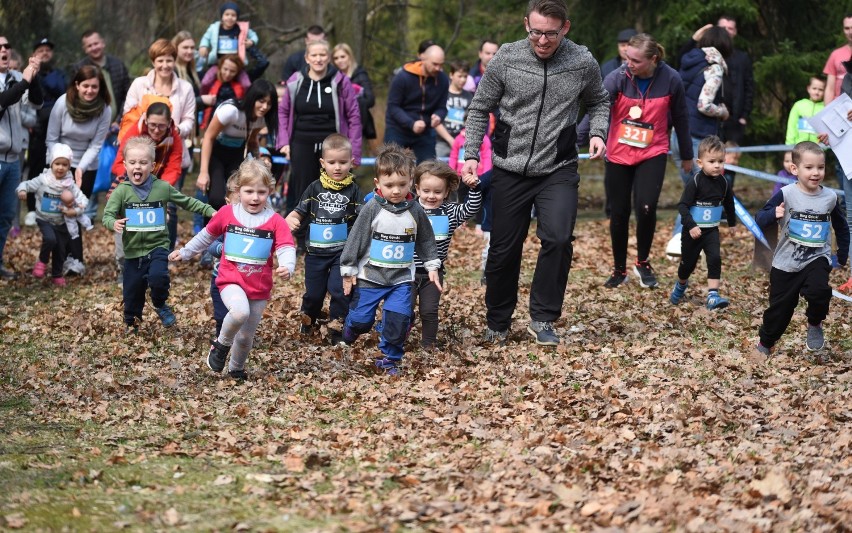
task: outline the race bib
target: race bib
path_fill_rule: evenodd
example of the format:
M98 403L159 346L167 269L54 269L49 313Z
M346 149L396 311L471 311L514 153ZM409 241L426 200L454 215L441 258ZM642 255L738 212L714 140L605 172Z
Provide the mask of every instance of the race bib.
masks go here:
M449 216L443 207L432 209L426 209L425 211L429 218L430 223L431 223L436 241L442 241L450 238L449 231Z
M372 238L370 249L369 263L376 266L388 268L406 268L412 265L415 247L414 235L391 235L378 232L374 232Z
M219 36L217 54L220 56L230 54L236 54L239 50L238 39L233 37L225 36Z
M457 107L448 108L447 113L445 120L446 124L455 126L459 127L463 126L464 122L465 109Z
M233 225L229 225L226 232L223 253L224 257L231 262L258 265L266 264L270 256L273 242L273 231L262 230Z
M317 217L309 226L309 246L319 248L329 248L342 246L346 241L348 233L348 228L346 223L340 218L321 218Z
M126 231L135 232L151 232L162 231L166 229L165 218L165 210L162 201L157 201L153 202L142 202L125 204L125 215L128 219L125 226Z
M798 118L797 128L800 133L817 135L817 133L808 120L803 117Z
M617 137L619 143L644 149L651 144L654 136L654 124L625 119L619 125Z
M701 228L709 228L718 226L722 216L723 208L722 206L702 205L695 205L690 208L690 214L698 227Z
M45 192L42 197L41 204L41 210L43 214L50 215L56 215L61 214L60 207L61 203L60 194L53 194Z
M792 211L788 226L788 238L797 244L810 247L823 247L827 241L830 231L830 216L826 214L806 213L802 212Z

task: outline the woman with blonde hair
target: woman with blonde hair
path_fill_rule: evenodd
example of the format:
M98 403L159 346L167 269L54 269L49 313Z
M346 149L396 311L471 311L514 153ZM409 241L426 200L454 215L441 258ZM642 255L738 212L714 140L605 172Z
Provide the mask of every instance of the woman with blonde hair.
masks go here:
M362 138L370 140L377 138L376 128L370 110L375 105L375 97L370 79L366 70L359 65L350 46L345 43L339 43L334 47L332 57L335 66L350 78L356 93L361 117L362 131Z

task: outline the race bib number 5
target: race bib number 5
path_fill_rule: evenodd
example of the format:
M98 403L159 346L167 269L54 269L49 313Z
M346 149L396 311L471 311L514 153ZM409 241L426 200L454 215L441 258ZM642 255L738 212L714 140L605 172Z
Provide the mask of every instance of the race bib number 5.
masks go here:
M229 225L226 232L223 253L224 257L231 262L258 265L266 264L271 254L273 239L272 231L247 228L241 226Z
M125 215L128 220L125 227L127 231L134 232L155 232L165 230L165 210L162 201L146 202L129 203L125 205Z
M59 194L54 194L45 192L42 197L41 206L41 210L44 214L51 215L57 215L61 213L59 207L61 203L60 196Z
M369 263L377 266L389 268L404 268L408 267L412 264L415 246L414 235L391 235L378 232L374 232L370 247Z
M788 226L788 235L791 241L804 246L813 247L822 247L827 241L830 230L830 218L828 214L821 214L792 211Z

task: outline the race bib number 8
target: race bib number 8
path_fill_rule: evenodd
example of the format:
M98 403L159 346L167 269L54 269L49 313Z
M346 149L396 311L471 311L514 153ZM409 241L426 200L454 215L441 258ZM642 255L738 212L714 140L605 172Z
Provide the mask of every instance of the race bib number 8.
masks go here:
M827 241L830 231L830 218L828 214L817 214L792 211L788 226L788 235L791 241L804 246L813 247L823 247Z
M229 225L226 232L223 253L224 257L231 262L258 265L266 264L271 254L273 239L272 231L254 229L233 225Z
M698 227L702 228L717 227L719 224L723 210L723 206L701 206L697 205L690 208L690 214Z
M59 194L44 193L42 197L41 205L41 209L42 213L49 215L57 215L61 213L59 208L61 203L60 196Z
M391 235L378 232L374 232L370 247L369 263L376 266L390 268L406 268L412 265L415 246L414 235Z
M165 210L162 201L154 202L132 203L125 204L125 215L128 219L125 227L127 231L136 232L153 232L165 230Z
M309 246L319 248L330 248L342 246L346 241L348 233L348 228L346 223L341 222L341 219L328 219L318 218L309 225Z
M654 135L654 124L625 119L619 125L617 138L619 143L640 148L646 148L652 143Z

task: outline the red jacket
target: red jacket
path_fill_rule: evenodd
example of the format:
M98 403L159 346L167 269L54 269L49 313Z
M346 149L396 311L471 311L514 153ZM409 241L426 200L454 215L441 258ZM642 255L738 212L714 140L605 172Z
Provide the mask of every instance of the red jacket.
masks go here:
M152 173L173 186L177 183L182 172L181 166L182 158L182 141L178 130L172 121L170 134L166 135L156 146L154 166ZM111 170L113 175L120 178L125 175L123 151L126 144L130 138L142 135L150 137L146 123L141 122L132 126L121 140L117 156ZM110 192L123 180L114 180Z

